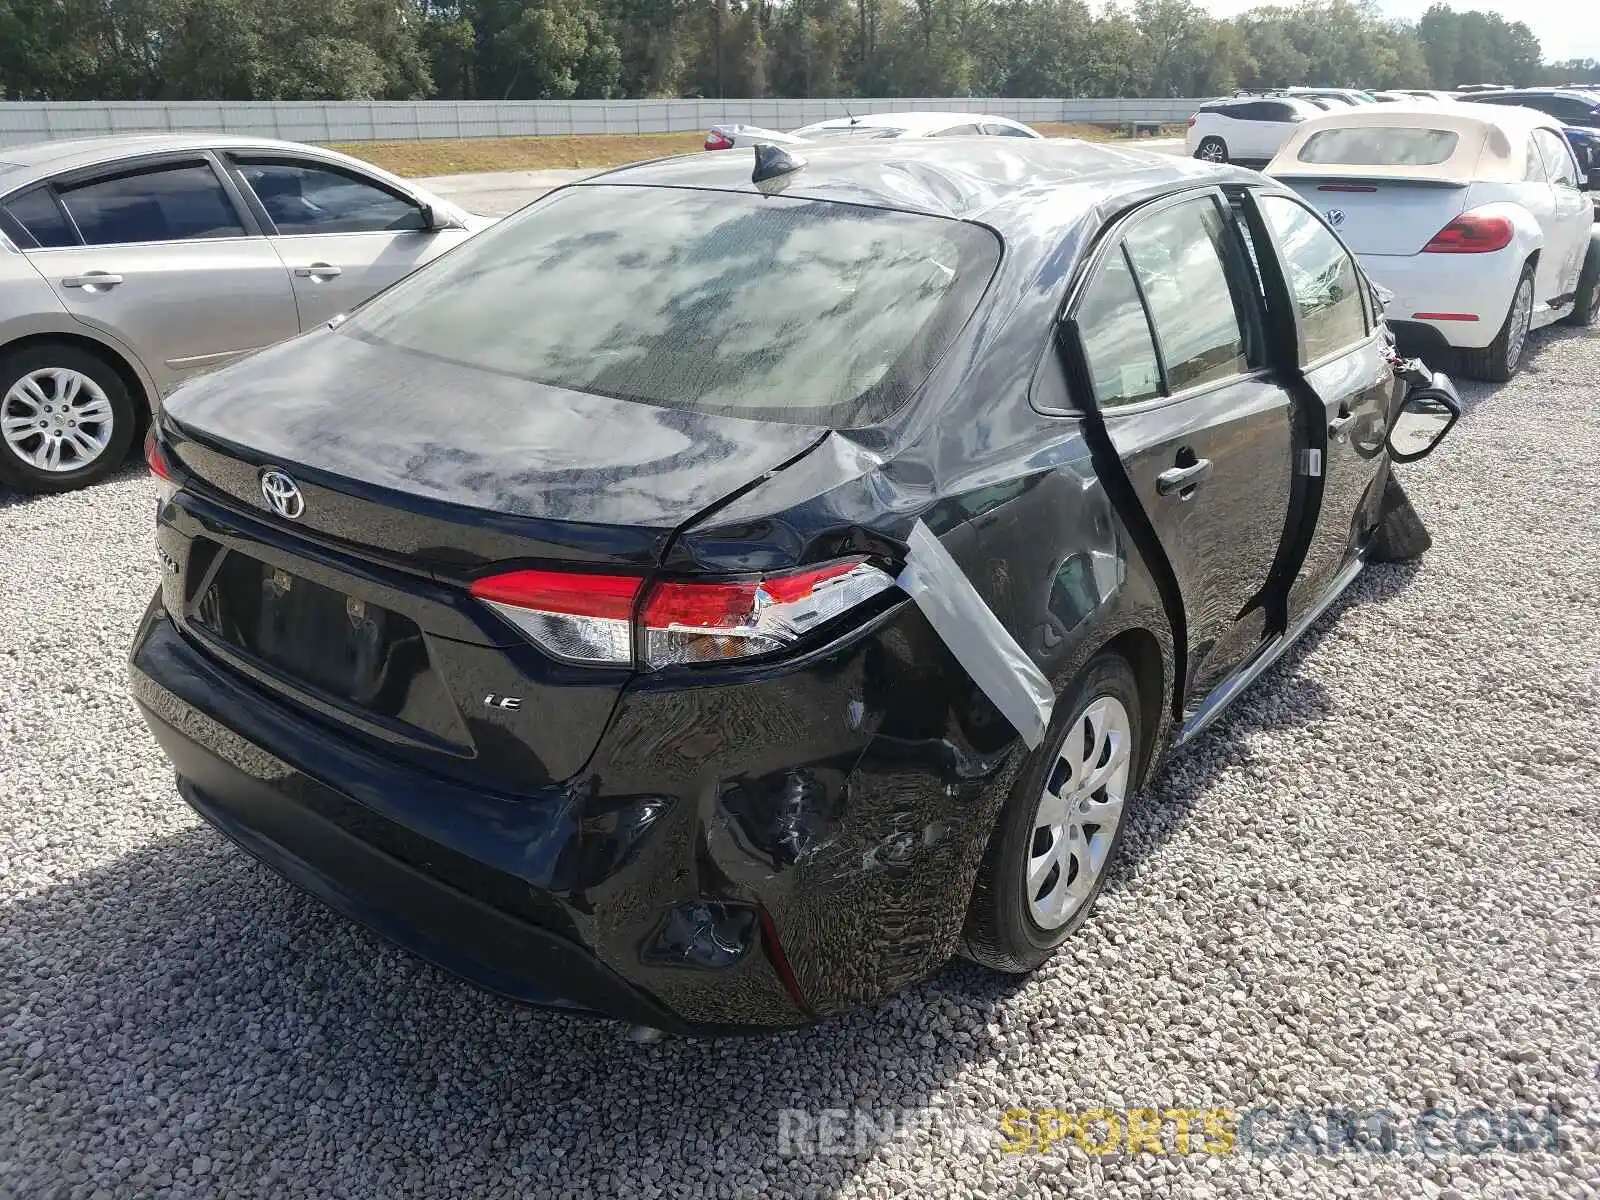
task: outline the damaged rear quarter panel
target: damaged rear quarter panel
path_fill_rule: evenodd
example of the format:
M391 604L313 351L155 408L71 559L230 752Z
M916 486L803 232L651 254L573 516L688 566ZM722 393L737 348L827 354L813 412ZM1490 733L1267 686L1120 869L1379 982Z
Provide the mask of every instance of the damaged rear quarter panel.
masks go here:
M1028 755L1020 737L960 666L917 607L905 602L868 632L831 652L827 672L767 673L764 682L727 706L686 706L681 719L652 718L648 753L633 748L599 772L608 779L628 762L670 762L695 771L693 814L698 879L685 887L765 905L812 1010L823 1014L882 997L938 969L958 946L974 881L994 821ZM849 553L890 553L919 518L934 532L1001 623L1061 695L1098 651L1121 636L1144 638L1155 666L1146 685L1147 766L1166 737L1173 660L1170 630L1151 579L1097 476L1077 419L1041 416L1027 404L1028 382L1046 340L1042 325L998 371L978 381L990 403L952 408L908 446L835 432L806 457L674 540L669 570L774 570ZM623 701L622 720L644 696L636 684ZM747 765L765 759L775 765L769 774Z

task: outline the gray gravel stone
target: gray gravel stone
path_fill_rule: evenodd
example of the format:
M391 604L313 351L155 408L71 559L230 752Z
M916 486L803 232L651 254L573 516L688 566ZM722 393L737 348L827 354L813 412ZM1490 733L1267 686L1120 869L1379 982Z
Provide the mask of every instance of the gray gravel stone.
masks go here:
M1153 784L1128 832L1125 861L1078 941L1020 987L958 963L892 1001L810 1030L768 1039L631 1044L615 1026L517 1010L446 977L326 911L228 846L185 808L125 692L122 656L157 576L150 535L152 487L137 469L73 496L0 499L0 1196L919 1196L1566 1196L1595 1194L1600 1102L1600 860L1594 835L1600 815L1599 507L1594 476L1600 337L1543 333L1525 374L1504 388L1466 387L1474 406L1440 454L1400 471L1436 542L1420 565L1372 569L1299 651ZM1561 1149L1429 1159L1402 1134L1403 1153L1088 1155L1068 1136L1045 1154L1001 1153L998 1122L1005 1108L1391 1109L1414 1115L1433 1104L1558 1117ZM781 1112L939 1110L848 1156L780 1152Z

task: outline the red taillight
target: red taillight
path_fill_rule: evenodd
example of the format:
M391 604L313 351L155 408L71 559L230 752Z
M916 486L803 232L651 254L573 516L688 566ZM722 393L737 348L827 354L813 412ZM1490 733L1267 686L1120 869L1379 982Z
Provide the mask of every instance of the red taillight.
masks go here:
M1187 126L1192 127L1196 124L1197 118L1197 114L1189 117L1187 121Z
M1509 245L1514 235L1514 227L1508 217L1468 212L1455 218L1435 235L1424 248L1423 252L1440 253L1484 253L1497 251Z
M529 569L510 572L476 581L470 587L471 594L484 601L553 613L611 619L631 620L634 606L642 581L638 577L582 574Z
M784 649L812 630L893 586L892 577L858 558L749 580L693 582L668 581L650 586L640 606L641 579L631 576L592 575L525 569L476 581L469 590L546 651L566 661L594 665L632 666L636 658L649 668L732 660Z
M537 570L519 570L474 581L469 593L495 610L528 638L562 660L587 664L627 666L632 664L632 616L642 581L639 577L583 574Z
M708 151L729 149L734 148L734 141L719 129L714 126L708 133L705 139L704 149Z
M163 446L158 438L154 426L147 433L144 445L144 456L148 467L157 484L157 489L163 501L169 500L181 489L181 484Z
M662 583L652 586L642 614L644 662L652 667L733 659L780 650L821 625L892 586L890 576L857 558L799 571L764 577L758 580L709 583Z

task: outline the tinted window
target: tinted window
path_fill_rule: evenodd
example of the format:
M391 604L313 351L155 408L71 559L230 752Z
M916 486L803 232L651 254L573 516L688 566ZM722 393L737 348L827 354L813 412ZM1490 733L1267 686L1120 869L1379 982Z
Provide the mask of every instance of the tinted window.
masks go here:
M1310 362L1360 341L1367 333L1366 316L1360 295L1361 277L1348 252L1326 226L1299 204L1278 196L1264 196L1259 198L1264 216L1273 229L1299 314L1302 362Z
M983 130L985 134L993 136L1001 136L1025 138L1031 138L1030 134L1025 130L1013 126L985 124Z
M1295 106L1280 102L1273 103L1269 102L1257 106L1263 111L1263 115L1257 119L1275 122L1288 122L1293 120L1299 115L1299 111Z
M1096 399L1102 408L1148 400L1161 394L1160 372L1150 329L1124 250L1110 255L1080 303L1076 319Z
M1565 123L1577 125L1590 124L1594 119L1591 114L1592 106L1572 97L1560 97L1555 99L1547 110L1555 115Z
M70 224L46 188L36 188L10 200L6 206L7 213L35 245L42 248L73 246L78 245L78 239Z
M240 236L246 233L223 186L209 165L197 164L171 167L96 181L62 192L62 202L81 231L86 245L98 245Z
M291 163L244 163L238 168L280 233L343 233L422 229L424 224L419 207L371 183L332 169Z
M1208 198L1163 211L1138 223L1126 236L1127 251L1148 307L1166 369L1168 392L1175 392L1242 373L1247 369L1244 338L1223 262L1224 221L1214 201Z
M975 308L999 259L995 235L965 222L851 204L693 189L593 185L561 191L483 232L381 295L339 327L341 332L447 361L567 388L671 407L836 427L870 424L907 401Z
M1533 133L1546 164L1550 179L1554 182L1576 188L1578 184L1578 172L1572 155L1564 138L1550 130L1536 129Z
M1307 163L1383 166L1404 165L1432 165L1445 162L1455 151L1460 138L1454 131L1397 127L1360 126L1320 130L1310 136L1298 152L1298 160Z
M944 129L931 136L941 137L978 136L981 132L977 124L964 124Z

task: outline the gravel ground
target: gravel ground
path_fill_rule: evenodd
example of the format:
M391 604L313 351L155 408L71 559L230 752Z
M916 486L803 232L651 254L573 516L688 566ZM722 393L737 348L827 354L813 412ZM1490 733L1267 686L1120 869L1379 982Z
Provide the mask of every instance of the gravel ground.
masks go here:
M461 1196L1008 1196L1029 1194L1515 1196L1600 1194L1600 973L1597 962L1600 669L1595 648L1600 530L1592 452L1600 336L1543 334L1529 369L1509 387L1467 389L1474 406L1440 454L1402 473L1437 542L1420 567L1372 569L1328 621L1143 797L1122 867L1084 934L1029 982L1004 986L959 963L893 1001L808 1031L764 1040L627 1042L617 1027L520 1010L441 975L319 907L227 845L187 811L125 693L122 655L157 575L149 545L152 489L137 470L72 497L0 500L0 1196ZM1283 1141L1293 1110L1382 1107L1399 1114L1402 1152L1167 1154L1003 1153L997 1130L1006 1107L1278 1108L1261 1140ZM1429 1156L1413 1149L1410 1120L1433 1104L1556 1120L1557 1149ZM883 1131L886 1109L915 1110L856 1154L809 1155L805 1128L829 1129L827 1149L850 1149L821 1109L863 1110Z

